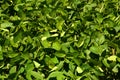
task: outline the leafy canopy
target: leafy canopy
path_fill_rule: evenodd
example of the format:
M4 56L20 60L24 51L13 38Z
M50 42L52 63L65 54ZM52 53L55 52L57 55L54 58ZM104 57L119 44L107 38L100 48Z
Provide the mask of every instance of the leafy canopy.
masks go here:
M120 0L1 0L0 3L0 79L3 80L9 79L10 80L68 80L112 80L112 79L116 80L120 79L119 74L120 76Z

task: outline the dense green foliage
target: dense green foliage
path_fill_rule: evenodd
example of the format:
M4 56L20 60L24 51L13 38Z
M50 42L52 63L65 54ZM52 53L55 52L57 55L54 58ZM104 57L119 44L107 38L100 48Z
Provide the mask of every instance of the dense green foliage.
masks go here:
M1 0L0 3L0 80L114 80L120 80L120 22L120 0Z

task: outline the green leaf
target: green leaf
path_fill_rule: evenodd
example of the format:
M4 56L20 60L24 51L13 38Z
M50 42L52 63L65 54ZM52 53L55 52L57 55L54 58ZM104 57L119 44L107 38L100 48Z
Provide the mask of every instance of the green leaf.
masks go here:
M61 44L57 41L55 42L53 42L52 47L52 48L56 50L60 50L61 48Z
M9 74L16 73L16 71L17 67L15 66L14 66L10 69L9 73L11 73Z
M114 73L118 73L119 72L118 68L120 68L120 64L117 64L117 66L116 64L112 70Z
M0 46L0 60L3 60L3 55L2 46Z
M41 42L44 48L49 48L51 46L50 42L49 42L46 40L42 41Z
M21 67L18 73L19 74L23 73L24 71L24 67Z
M18 43L16 43L14 42L14 38L13 35L10 39L10 42L12 46L17 48L18 46L19 41Z
M60 35L62 38L65 34L65 31L62 31Z
M39 72L31 71L30 70L30 74L38 80L43 80L43 77Z
M105 41L105 35L104 37L103 33L98 32L94 32L92 36L93 40L99 45L103 44Z
M17 12L18 11L22 9L20 7L24 5L24 3L23 3L19 4L16 4L14 8Z
M113 55L107 58L109 61L116 61L117 57L116 55Z
M10 52L8 52L8 57L11 58L15 57L19 55L18 53Z
M84 71L80 68L82 67L77 67L76 70L78 73L82 73Z
M1 9L2 7L3 9L4 10L8 9L9 5L8 3L5 3L1 5ZM1 2L2 2L2 1L1 0Z
M63 72L55 71L56 72L52 72L48 77L47 80L48 80L53 77L56 77L57 80L64 80L65 79L65 75L64 77Z
M54 68L53 67L51 71L59 70L63 67L64 63L64 61L60 61L60 63L56 66Z
M64 20L60 18L61 19L58 18L57 22L56 27L58 30L62 30L63 25L64 21Z
M61 52L57 52L56 51L55 56L60 57L62 58L66 56L66 54Z
M51 61L56 64L56 63L60 63L59 62L57 58L58 57L54 57L50 59L52 60Z
M50 34L47 30L46 33L45 31L41 40L43 41L47 39L49 36L50 38Z
M24 53L20 55L22 56L21 57L25 59L26 60L30 58L28 57L30 57L28 53Z
M13 27L13 23L9 22L5 22L1 24L1 28Z
M69 50L68 51L68 47L70 47L70 42L65 42L67 43L62 43L61 46L62 50L66 52L67 54Z
M21 40L22 40L23 36L23 33L20 31L17 33L16 34L14 37L14 41L15 43Z
M98 77L97 77L94 75L90 75L90 77L94 80L99 80Z
M102 60L103 64L107 67L111 67L110 66L107 61L107 59L103 59L105 60Z
M32 71L34 69L34 65L29 59L28 63L25 64L25 69L28 73L28 71Z
M120 59L120 0L1 0L0 3L0 80L8 80L6 79L15 80L55 80L53 79L60 80L99 80L99 78L104 78L105 80L110 79L112 80L119 77Z
M70 78L75 79L76 77L73 73L73 72L69 70L67 74Z
M69 50L68 49L66 46L62 46L62 50L66 52L67 54Z
M91 69L91 66L88 64L82 64L81 69L82 67L83 72L85 70L87 70Z
M39 68L40 66L40 64L38 62L34 61L33 62L36 68Z
M98 34L98 40L99 44L102 44L105 40L105 38L103 34Z
M70 62L69 64L69 68L73 73L75 69L75 67L74 63Z
M45 62L47 66L51 69L55 66L55 63L54 63L49 55L46 55L44 59Z
M2 75L0 75L0 79L4 79L3 80L9 77Z
M26 77L27 78L25 79L32 80L32 78L30 72L31 71L27 72Z
M118 57L117 56L117 61L120 62L120 58Z
M78 47L81 47L84 43L85 39L84 41L84 38L80 38L78 42L79 43L74 44Z
M15 21L20 20L20 16L19 18L16 14L16 16L10 16L10 20Z
M90 46L90 51L96 54L97 54L101 55L104 50L105 49L100 46L92 46L91 48Z
M111 70L115 73L118 73L118 69L119 68L115 67Z
M120 31L120 25L119 25L115 27L116 32Z
M97 18L96 18L99 24L101 24L104 18L103 17L101 14L97 14Z

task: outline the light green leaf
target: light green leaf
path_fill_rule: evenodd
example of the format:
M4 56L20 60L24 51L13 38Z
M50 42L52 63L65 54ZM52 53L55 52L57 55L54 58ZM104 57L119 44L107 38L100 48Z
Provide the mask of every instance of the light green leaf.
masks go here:
M61 44L57 41L55 42L53 42L52 47L52 48L56 50L60 50L61 48Z
M28 71L32 71L34 69L34 65L31 61L30 63L26 63L25 65L25 69L28 73Z
M66 52L67 54L69 50L68 51L68 47L70 47L70 42L65 42L67 43L63 43L61 44L62 50Z
M10 58L11 58L15 57L19 55L18 53L10 52L8 52L9 59Z
M40 64L38 62L34 61L33 62L36 68L39 68L40 66Z
M57 58L58 57L55 57L51 58L51 61L56 64L57 63L59 62Z
M26 8L29 12L29 10L33 10L33 7L28 7Z
M94 80L99 80L98 77L97 77L94 75L90 75L90 77Z
M20 56L26 60L30 58L28 57L30 57L28 53L24 53Z
M95 39L95 42L99 45L103 44L105 41L105 36L102 34L104 33L97 32L93 33L92 37L94 41Z
M67 47L63 46L62 45L62 50L66 52L64 53L68 53L68 51L69 51Z
M52 72L48 77L47 80L48 80L53 77L56 77L57 79L58 80L64 80L65 79L65 75L64 77L63 72L55 71L56 72Z
M99 38L98 36L98 40L99 44L102 44L105 40L105 38L103 34L98 34Z
M43 80L43 75L41 75L41 73L33 71L30 71L30 74L38 80Z
M51 46L50 42L49 42L46 40L42 41L41 42L44 48L49 48Z
M69 67L70 71L74 72L75 68L75 67L74 63L70 62L69 65Z
M115 66L112 70L113 72L118 73L118 68Z
M52 61L50 56L48 55L46 55L44 59L45 62L50 69L52 69L55 65L56 64Z
M62 31L60 35L62 38L65 34L65 31Z
M116 55L113 55L107 58L109 61L116 61L117 57Z
M76 76L75 75L72 71L69 70L67 74L69 75L67 76L69 76L73 79L75 79Z
M10 19L11 20L13 21L20 20L20 17L16 16L11 16Z
M14 42L14 38L13 35L10 39L10 42L12 46L17 48L18 46L19 41L18 43L16 43Z
M118 69L120 68L120 64L117 64L117 66L116 64L112 70L114 73L118 73L119 70Z
M103 64L107 67L111 67L110 66L107 61L107 59L103 59L105 60L102 60Z
M12 27L13 25L13 23L9 22L5 22L1 24L1 28L3 28Z
M61 62L50 71L60 70L63 66L64 64L64 61L59 61Z
M96 18L99 24L101 24L104 18L103 18L101 14L97 14L97 18Z
M19 75L20 74L24 72L24 67L21 67L19 71Z
M66 54L65 53L57 52L56 51L55 56L60 57L61 57L61 58L66 56Z
M58 30L62 30L62 28L64 21L63 19L58 19L56 26L56 27Z
M16 73L16 68L18 67L14 66L10 69L9 73L11 73L9 74Z
M45 31L41 40L43 41L47 39L49 36L50 38L50 34L47 30L46 33Z
M101 46L92 46L91 48L90 46L90 51L94 53L94 54L98 54L101 55L104 50L105 49Z
M27 72L26 77L27 80L32 80L32 78L30 72L31 71Z
M119 25L115 27L116 32L120 31L120 25Z
M49 32L57 32L57 29L54 29Z
M60 35L57 33L52 35L50 36L52 37L56 37Z
M77 67L76 70L78 73L82 73L83 71L81 67Z
M24 5L24 3L20 3L22 4L16 4L14 8L17 12L18 11L21 9L19 7Z

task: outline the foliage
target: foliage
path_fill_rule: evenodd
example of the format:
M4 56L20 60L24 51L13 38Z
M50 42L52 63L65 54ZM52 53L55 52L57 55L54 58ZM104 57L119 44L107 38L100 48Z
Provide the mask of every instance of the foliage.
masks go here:
M1 0L0 3L0 61L0 79L3 80L60 80L115 80L119 80L120 70L120 0Z

